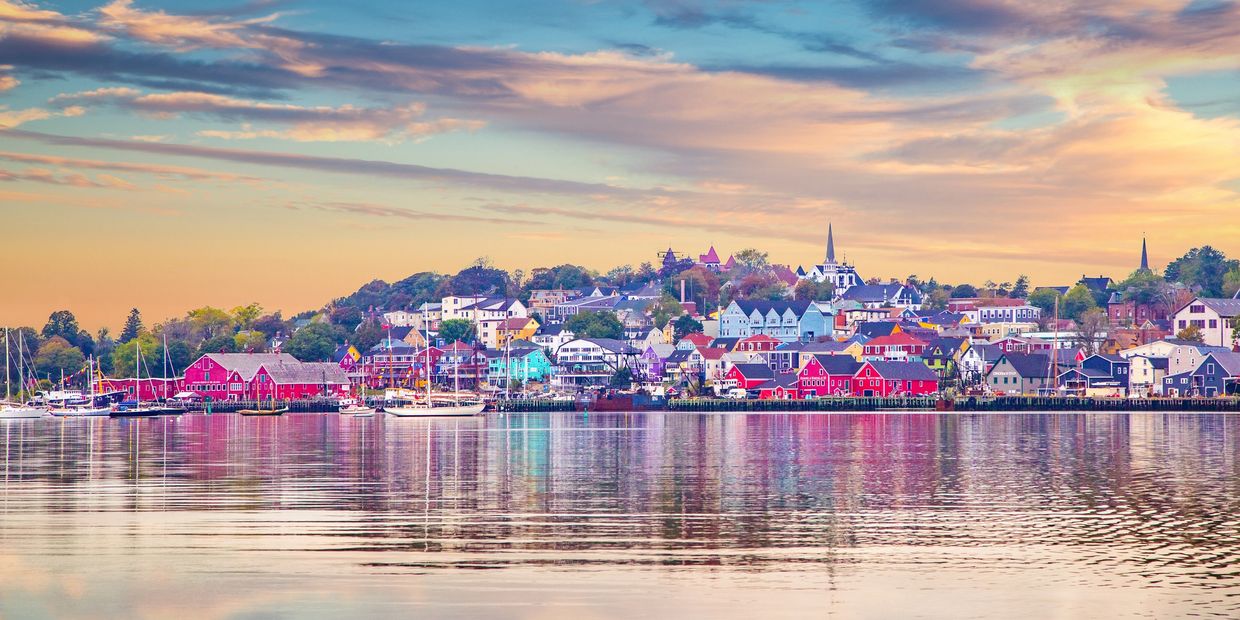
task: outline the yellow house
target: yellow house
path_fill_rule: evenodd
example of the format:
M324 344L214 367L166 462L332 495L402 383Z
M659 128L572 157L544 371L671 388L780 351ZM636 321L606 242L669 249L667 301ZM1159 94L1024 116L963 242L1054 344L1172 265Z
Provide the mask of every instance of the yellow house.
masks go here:
M496 348L503 348L509 342L516 340L531 340L536 332L540 325L536 320L526 317L513 317L500 322L497 327L496 336L497 343Z

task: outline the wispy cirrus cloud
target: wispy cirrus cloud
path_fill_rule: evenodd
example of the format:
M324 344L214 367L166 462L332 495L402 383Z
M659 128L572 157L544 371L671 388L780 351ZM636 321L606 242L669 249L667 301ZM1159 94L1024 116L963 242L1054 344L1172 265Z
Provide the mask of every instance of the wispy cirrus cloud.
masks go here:
M424 138L436 134L459 130L476 130L485 125L481 121L449 118L423 119L426 106L418 102L385 108L368 108L349 105L335 106L307 106L246 100L212 93L194 92L144 93L128 87L110 87L89 91L57 95L50 103L61 106L111 105L162 118L172 118L188 114L228 121L271 123L289 126L280 130L244 128L240 131L224 130L207 130L198 133L203 136L239 139L261 137L283 138L299 141L395 141Z
M261 181L259 177L175 165L122 162L14 152L10 151L0 151L0 160L22 163L72 168L117 171L151 175L172 179L236 181L254 182Z

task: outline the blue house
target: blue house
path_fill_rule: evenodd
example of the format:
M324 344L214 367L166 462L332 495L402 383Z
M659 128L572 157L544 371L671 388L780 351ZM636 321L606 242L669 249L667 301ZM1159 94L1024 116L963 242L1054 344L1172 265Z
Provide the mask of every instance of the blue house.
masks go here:
M549 359L541 348L535 347L515 348L506 352L502 350L486 350L488 365L488 377L491 384L498 387L524 385L530 382L547 383L550 379L552 366Z
M830 336L834 331L834 316L829 306L806 300L781 301L745 300L733 300L720 315L719 336L723 338L745 338L757 335L767 335L786 342L811 341L821 336Z
M1170 396L1203 396L1210 397L1237 393L1240 389L1240 353L1225 351L1211 352L1194 370L1167 376L1163 380L1163 394Z

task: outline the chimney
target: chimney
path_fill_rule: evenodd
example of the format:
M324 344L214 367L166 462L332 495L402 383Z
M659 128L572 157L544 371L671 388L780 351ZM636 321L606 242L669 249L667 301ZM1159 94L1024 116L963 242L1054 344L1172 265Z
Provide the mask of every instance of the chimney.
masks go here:
M682 304L685 302L685 288L686 284L683 278L680 283L680 300Z

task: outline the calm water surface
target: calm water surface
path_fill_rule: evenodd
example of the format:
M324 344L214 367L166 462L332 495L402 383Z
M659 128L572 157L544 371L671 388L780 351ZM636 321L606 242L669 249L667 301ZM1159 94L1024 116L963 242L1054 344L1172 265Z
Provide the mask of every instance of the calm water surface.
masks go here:
M540 414L433 420L342 418L335 414L290 414L276 420L197 415L149 420L61 419L4 422L3 492L0 505L0 617L333 618L345 616L455 618L761 617L978 618L1240 617L1240 416L1153 414L938 415Z

